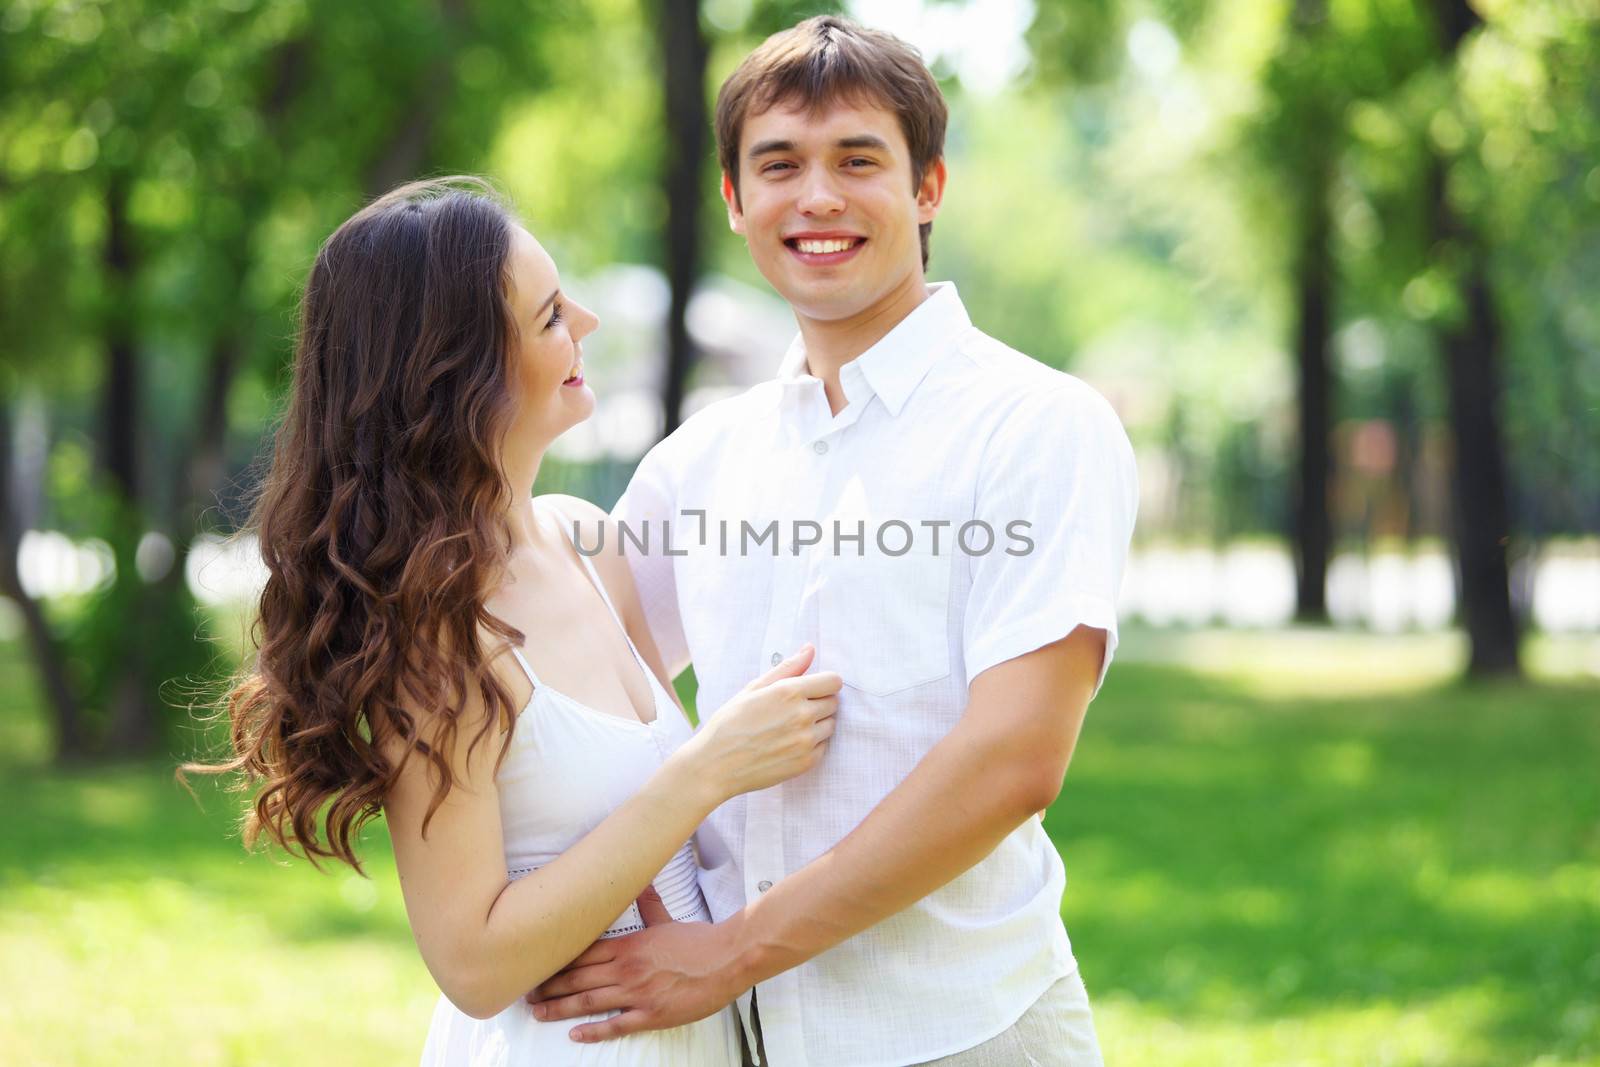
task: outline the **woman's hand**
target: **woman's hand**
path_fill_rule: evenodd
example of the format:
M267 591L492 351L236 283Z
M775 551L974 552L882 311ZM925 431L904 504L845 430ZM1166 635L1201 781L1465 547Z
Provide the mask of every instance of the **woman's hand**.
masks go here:
M679 749L724 799L771 786L806 772L820 761L828 739L832 737L842 679L836 672L805 674L815 657L815 648L808 644L744 688L704 722L692 740Z

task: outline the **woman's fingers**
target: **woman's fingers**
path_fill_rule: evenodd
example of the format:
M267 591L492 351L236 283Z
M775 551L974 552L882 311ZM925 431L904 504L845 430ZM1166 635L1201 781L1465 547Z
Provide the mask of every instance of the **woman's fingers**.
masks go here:
M815 720L834 716L837 712L839 707L839 700L837 696L829 696L830 697L813 698L808 701L808 710Z
M842 686L842 677L836 672L824 671L785 680L775 684L791 688L792 692L807 698L817 698L830 696L837 693Z
M787 680L802 674L811 664L815 655L815 647L808 643L747 685L746 691L755 690Z

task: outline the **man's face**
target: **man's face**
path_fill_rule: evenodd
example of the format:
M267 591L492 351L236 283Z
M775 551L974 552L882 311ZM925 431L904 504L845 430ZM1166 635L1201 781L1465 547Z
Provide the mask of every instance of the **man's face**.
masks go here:
M767 280L800 313L815 320L836 321L865 313L922 269L918 226L936 216L944 183L943 162L936 163L914 189L909 149L895 113L880 107L840 103L814 115L803 107L779 105L746 118L740 144L738 201L726 174L722 186L733 230L745 236L755 263Z

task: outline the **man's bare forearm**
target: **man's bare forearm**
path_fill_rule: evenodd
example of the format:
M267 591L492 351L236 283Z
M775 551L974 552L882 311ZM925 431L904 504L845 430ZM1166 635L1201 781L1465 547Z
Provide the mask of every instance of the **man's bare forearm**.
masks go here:
M1103 652L1103 633L1082 630L1077 635L1031 655L1037 661L1013 667L1005 678L974 686L973 704L957 725L865 819L836 846L782 881L721 925L736 953L740 980L753 984L797 965L917 902L980 862L1011 832L1053 801L1070 758Z
M1032 795L1000 785L1008 765L998 752L962 749L963 739L953 732L839 844L778 884L724 924L740 951L741 984L755 984L797 965L913 904L981 861L1011 832L1039 809Z

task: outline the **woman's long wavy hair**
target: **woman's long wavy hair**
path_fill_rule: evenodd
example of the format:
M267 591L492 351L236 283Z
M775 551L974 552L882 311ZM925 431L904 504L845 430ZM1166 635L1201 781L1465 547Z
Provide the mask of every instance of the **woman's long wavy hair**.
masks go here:
M469 692L476 688L488 713L468 745L476 746L497 726L506 731L498 756L503 760L515 711L510 696L488 667L479 627L521 644L523 634L485 610L485 598L504 578L511 537L504 516L511 503L499 451L514 408L511 351L516 329L507 298L512 217L490 185L472 177L408 183L370 204L338 228L320 249L305 287L289 404L275 439L272 462L245 533L256 530L268 576L251 633L259 653L222 702L231 724L231 758L183 768L208 773L243 771L237 787L254 795L241 827L247 847L264 834L290 852L342 861L361 871L351 840L376 815L405 761L415 756L429 761L435 786L423 829L454 784L448 760ZM401 761L387 760L380 750L393 737L405 742Z

